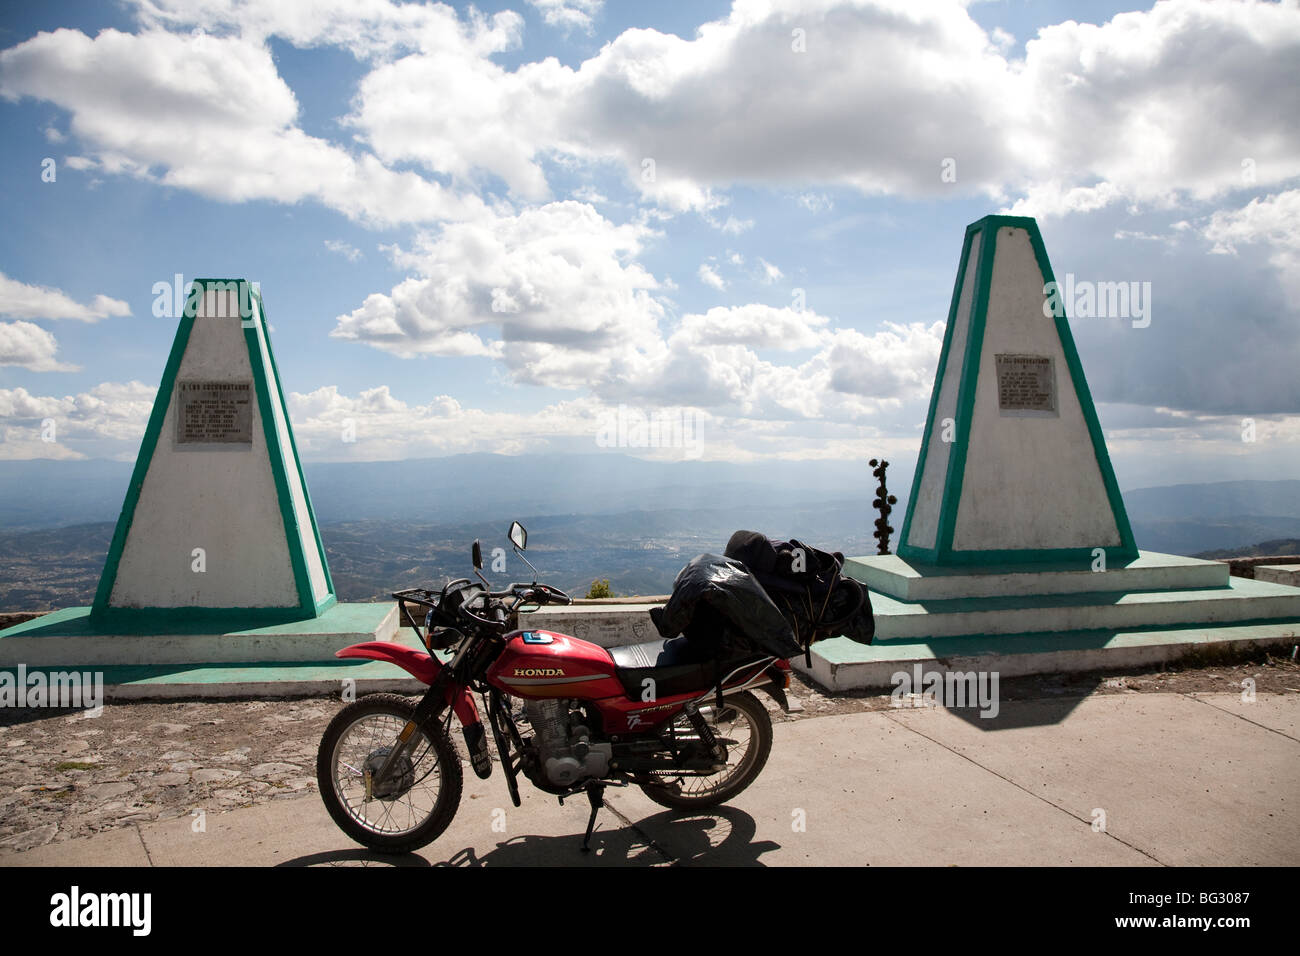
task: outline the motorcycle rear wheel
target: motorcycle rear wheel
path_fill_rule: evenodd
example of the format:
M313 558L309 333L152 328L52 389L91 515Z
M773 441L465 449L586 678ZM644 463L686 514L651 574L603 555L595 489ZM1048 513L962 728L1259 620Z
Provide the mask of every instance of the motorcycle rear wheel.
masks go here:
M746 789L760 773L768 758L772 742L772 728L769 715L760 701L747 691L725 697L722 712L718 712L714 701L700 705L700 711L717 737L726 744L728 765L726 769L707 776L664 777L662 783L639 783L640 788L651 800L663 806L676 809L706 809L725 803ZM684 736L695 736L689 718L681 713L674 721L674 731Z
M375 769L395 742L398 734L413 715L416 707L409 699L393 694L371 694L344 707L328 725L318 750L317 771L318 786L324 805L339 828L353 840L377 852L397 854L416 850L438 838L454 818L461 798L463 779L462 764L445 728L437 726L420 727L413 736L395 780L367 789L365 766Z

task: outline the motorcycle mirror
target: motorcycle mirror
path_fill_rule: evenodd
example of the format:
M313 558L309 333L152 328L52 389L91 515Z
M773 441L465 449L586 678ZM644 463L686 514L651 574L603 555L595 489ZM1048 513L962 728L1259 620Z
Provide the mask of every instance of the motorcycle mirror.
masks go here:
M472 549L472 559L474 570L481 570L483 566L482 557L482 552L480 542L476 539L473 544Z
M508 535L509 539L516 548L522 550L526 549L527 534L526 530L518 521L514 521L510 527Z

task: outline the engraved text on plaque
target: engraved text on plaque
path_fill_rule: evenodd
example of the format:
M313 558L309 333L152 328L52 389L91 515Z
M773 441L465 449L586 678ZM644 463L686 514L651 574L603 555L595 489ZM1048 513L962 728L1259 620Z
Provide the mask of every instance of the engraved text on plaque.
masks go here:
M177 420L176 444L209 444L252 445L252 385L248 382L225 383L209 382L177 382Z
M1026 354L995 354L998 389L999 410L1005 412L1034 412L1057 413L1055 378L1052 357Z

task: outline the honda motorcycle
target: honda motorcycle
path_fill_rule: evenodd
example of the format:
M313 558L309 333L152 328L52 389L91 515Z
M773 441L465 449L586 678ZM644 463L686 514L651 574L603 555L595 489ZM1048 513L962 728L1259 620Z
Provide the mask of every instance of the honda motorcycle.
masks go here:
M429 687L418 702L396 694L370 694L344 707L329 724L318 751L317 775L320 794L335 823L352 839L378 852L403 853L425 846L443 833L455 816L462 794L462 764L451 738L453 719L459 722L472 769L483 780L494 772L488 730L513 804L520 807L519 778L562 801L585 792L591 809L582 848L586 852L606 787L635 785L663 807L699 810L725 803L748 787L765 766L773 737L767 709L750 691L763 690L788 711L789 663L761 651L720 660L681 637L609 649L548 629L510 626L517 615L545 605L573 603L562 590L536 582L537 571L524 555L527 531L515 521L507 534L515 551L533 572L534 581L494 592L483 574L480 542L474 541L471 558L478 581L451 580L439 591L412 589L394 593L403 618L420 639L423 650L388 641L366 642L337 651L337 656L396 663Z

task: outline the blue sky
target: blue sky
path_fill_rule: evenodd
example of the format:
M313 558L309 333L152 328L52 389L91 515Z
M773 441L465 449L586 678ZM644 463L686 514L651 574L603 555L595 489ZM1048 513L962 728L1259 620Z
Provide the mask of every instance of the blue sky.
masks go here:
M727 459L912 457L918 444L965 225L991 212L1036 215L1056 271L1094 282L1151 282L1151 325L1136 329L1126 316L1072 317L1072 326L1123 486L1240 477L1300 477L1300 127L1294 67L1300 60L1300 10L1295 3L1156 4L834 0L643 4L574 0L458 5L217 0L133 0L6 7L0 15L0 210L0 458L134 456L176 324L155 314L156 284L212 274L260 281L300 446L309 460L396 459L471 451L595 451L600 424L618 409L700 415L705 457ZM58 441L41 441L41 422L58 421Z

